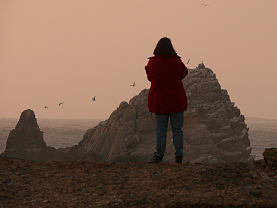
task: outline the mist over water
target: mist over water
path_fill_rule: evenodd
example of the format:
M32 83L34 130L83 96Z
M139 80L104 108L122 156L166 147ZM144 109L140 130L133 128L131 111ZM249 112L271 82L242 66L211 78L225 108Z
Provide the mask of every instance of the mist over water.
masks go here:
M82 140L84 135L88 129L92 128L98 124L102 120L92 119L38 119L38 123L40 130L44 132L43 137L47 145L57 148L71 147L77 144ZM256 156L255 160L263 159L262 153L266 148L277 147L277 120L270 119L254 118L250 117L246 119L246 123L249 129L249 134L250 144L252 148L252 152L251 154ZM5 149L6 145L6 141L11 130L14 129L19 119L13 118L2 118L0 121L0 152L2 153Z

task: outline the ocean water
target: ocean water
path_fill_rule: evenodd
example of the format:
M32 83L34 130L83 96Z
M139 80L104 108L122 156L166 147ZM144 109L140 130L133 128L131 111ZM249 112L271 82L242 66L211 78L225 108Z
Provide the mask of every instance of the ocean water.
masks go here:
M252 148L252 152L251 154L256 156L255 160L263 159L262 153L266 148L270 148L274 147L277 148L277 119L266 119L260 118L248 117L245 121L249 129L249 133L250 145Z
M51 146L56 148L65 147L70 147L75 145L82 140L84 135L88 129L92 128L98 124L102 120L92 119L36 119L41 131L43 131L43 136L45 143L46 141L47 146ZM10 130L14 129L19 119L11 118L0 118L0 154L4 151L6 147L6 143Z
M82 140L84 135L88 129L92 128L98 124L102 120L88 119L37 119L40 130L44 132L44 139L47 145L57 148L62 147L70 147L75 145ZM246 123L249 129L249 135L250 143L252 150L252 155L255 155L255 160L263 159L262 153L266 148L277 147L277 120L273 119L267 119L248 117L250 118L246 118ZM11 130L14 129L19 119L6 118L2 118L0 121L0 153L4 152L6 145L6 141Z

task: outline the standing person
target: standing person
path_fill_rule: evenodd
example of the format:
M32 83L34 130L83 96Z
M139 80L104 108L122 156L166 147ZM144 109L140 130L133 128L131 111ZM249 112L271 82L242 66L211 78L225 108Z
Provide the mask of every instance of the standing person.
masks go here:
M150 163L157 163L163 160L163 158L166 148L166 144L168 121L170 119L173 136L173 141L176 152L175 153L175 163L182 163L183 155L183 133L182 128L184 121L184 117L183 112L187 110L187 99L182 80L188 73L188 69L177 54L174 49L170 39L166 37L159 40L154 51L154 56L149 58L148 64L145 67L147 77L151 84L148 96L148 111L156 114L156 151L150 161Z

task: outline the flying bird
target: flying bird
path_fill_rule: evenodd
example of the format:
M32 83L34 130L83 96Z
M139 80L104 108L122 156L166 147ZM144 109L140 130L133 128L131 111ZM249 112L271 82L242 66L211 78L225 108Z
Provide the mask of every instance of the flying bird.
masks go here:
M190 59L189 58L186 64L189 64Z
M59 103L59 107L60 106L64 103L60 102L62 103Z
M96 101L96 96L95 96L91 99L94 101Z
M200 4L206 6L212 6L210 5L204 4Z
M48 109L48 106L43 107L46 109Z
M131 85L130 86L134 87L135 86L135 82Z

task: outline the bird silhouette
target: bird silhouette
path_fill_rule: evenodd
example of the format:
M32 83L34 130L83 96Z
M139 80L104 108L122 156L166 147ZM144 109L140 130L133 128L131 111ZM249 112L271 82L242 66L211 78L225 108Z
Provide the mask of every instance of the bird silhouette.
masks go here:
M96 101L96 96L95 96L91 99L94 101Z
M189 64L190 59L189 58L186 64Z
M59 107L60 106L64 103L60 102L62 103L59 103Z
M48 106L43 107L46 109L48 109Z
M210 5L204 4L200 4L206 6L212 6Z
M135 82L131 85L130 86L134 87L135 86Z

